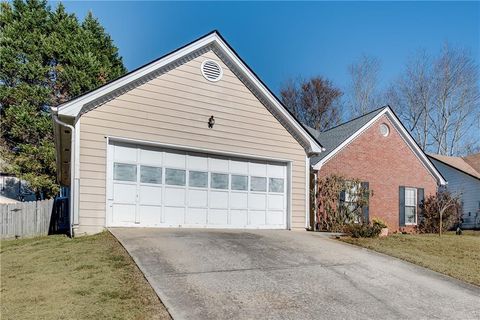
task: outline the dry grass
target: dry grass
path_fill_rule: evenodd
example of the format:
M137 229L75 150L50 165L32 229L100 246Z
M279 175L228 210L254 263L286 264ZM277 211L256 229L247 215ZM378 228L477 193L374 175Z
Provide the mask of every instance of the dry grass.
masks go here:
M52 236L32 239L1 241L1 319L8 319L170 319L169 314L128 254L110 233L105 232L101 234L72 239L62 236Z
M413 235L394 234L385 238L364 238L356 239L347 237L340 240L357 245L399 258L470 283L480 286L480 231L466 231L463 236L458 236L453 233L448 233L441 236L431 234Z

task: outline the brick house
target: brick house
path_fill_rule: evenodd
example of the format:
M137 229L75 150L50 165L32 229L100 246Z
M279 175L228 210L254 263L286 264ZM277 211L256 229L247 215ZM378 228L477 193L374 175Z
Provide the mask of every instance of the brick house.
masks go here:
M426 196L435 193L439 185L444 185L446 181L419 147L401 123L399 119L389 107L383 107L330 129L323 132L319 132L312 129L309 130L317 139L325 149L320 155L311 159L311 163L315 180L333 174L344 176L345 178L358 179L372 192L369 202L369 206L364 212L366 220L370 220L374 217L378 217L385 221L391 231L412 231L418 220L419 210L419 205ZM315 223L317 214L313 214Z

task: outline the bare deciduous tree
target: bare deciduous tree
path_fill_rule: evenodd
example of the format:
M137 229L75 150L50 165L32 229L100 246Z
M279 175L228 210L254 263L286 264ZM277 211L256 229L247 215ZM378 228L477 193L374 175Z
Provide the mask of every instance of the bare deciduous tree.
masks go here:
M427 150L432 144L429 134L431 130L429 113L432 112L433 97L432 80L433 73L431 67L431 59L425 51L419 51L407 64L404 72L396 82L391 87L387 93L387 99L391 105L395 106L399 115L419 145L423 150Z
M478 66L470 54L466 50L457 49L445 44L439 56L433 59L424 53L417 54L409 63L404 73L397 82L393 84L388 94L390 102L395 108L410 131L419 144L424 150L445 155L456 155L464 153L467 148L474 149L479 142L480 102L480 90L478 85L479 73Z
M340 119L340 98L343 94L338 88L334 87L330 81L320 76L317 76L307 80L291 80L285 83L280 90L281 99L283 103L293 114L301 122L313 128L321 131L329 128L339 123Z
M357 61L348 67L348 72L350 76L349 99L348 106L349 104L349 110L353 116L360 116L376 108L379 104L378 81L378 77L381 65L379 59L366 55L362 55Z

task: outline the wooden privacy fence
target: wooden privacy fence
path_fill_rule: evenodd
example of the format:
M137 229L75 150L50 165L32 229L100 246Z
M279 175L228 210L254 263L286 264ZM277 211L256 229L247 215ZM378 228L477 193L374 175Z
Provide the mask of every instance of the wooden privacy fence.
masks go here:
M49 231L54 203L53 199L39 201L23 202L4 204L0 204L0 230L2 239L20 237L48 235Z

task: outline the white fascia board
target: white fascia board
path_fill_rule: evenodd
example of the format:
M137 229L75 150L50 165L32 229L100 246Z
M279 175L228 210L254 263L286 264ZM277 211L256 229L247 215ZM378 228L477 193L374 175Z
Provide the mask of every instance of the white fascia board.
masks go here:
M318 153L322 152L322 148L318 142L309 135L306 131L290 113L285 110L285 109L277 99L250 70L222 39L218 34L214 32L173 53L130 74L89 93L63 104L56 108L51 109L60 115L77 118L85 104L95 100L140 78L186 55L211 43L215 43L237 66L261 92L270 101L301 136L310 143L310 153Z
M440 185L446 185L447 182L420 148L409 133L406 130L404 126L400 123L398 119L394 114L390 107L386 107L386 108L362 127L326 156L313 166L313 169L318 171L328 161L347 145L365 131L369 127L379 119L382 115L387 114L389 118L395 126L395 128L399 131L401 135L411 147L415 154L427 168L437 180Z

